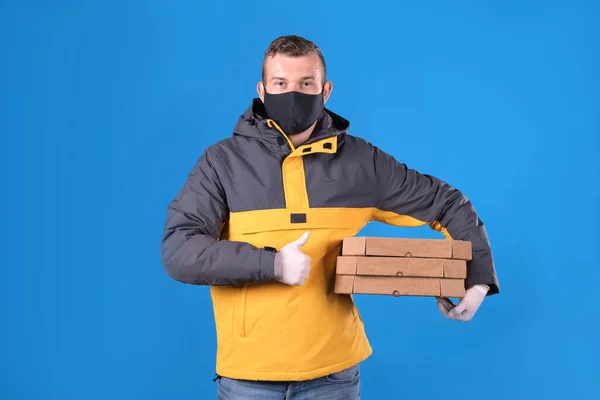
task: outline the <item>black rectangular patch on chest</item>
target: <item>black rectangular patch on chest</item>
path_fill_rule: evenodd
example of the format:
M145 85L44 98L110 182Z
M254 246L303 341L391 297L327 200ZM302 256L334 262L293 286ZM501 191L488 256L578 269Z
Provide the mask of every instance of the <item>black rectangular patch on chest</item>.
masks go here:
M295 224L296 223L306 223L306 214L302 213L303 214L299 214L295 213L297 214L290 214L291 222L291 223Z

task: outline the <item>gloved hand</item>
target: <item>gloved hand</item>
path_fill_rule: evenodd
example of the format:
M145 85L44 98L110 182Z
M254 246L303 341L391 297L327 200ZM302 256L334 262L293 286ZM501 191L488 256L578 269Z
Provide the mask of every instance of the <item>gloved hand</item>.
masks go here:
M479 308L486 296L489 290L489 286L480 284L471 287L466 291L465 295L461 300L458 305L454 305L449 299L438 297L437 300L437 304L440 311L446 318L466 322L471 320Z
M300 238L286 245L279 250L275 256L274 267L275 279L281 282L289 285L298 286L302 285L309 275L311 264L311 257L300 251L301 247L305 245L309 238L309 232L305 232Z

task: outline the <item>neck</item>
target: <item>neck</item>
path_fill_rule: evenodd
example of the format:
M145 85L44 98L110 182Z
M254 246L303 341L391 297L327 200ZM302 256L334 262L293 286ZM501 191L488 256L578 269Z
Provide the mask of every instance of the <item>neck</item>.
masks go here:
M317 122L316 122L303 132L297 134L291 135L288 136L293 145L297 148L307 142L314 131Z

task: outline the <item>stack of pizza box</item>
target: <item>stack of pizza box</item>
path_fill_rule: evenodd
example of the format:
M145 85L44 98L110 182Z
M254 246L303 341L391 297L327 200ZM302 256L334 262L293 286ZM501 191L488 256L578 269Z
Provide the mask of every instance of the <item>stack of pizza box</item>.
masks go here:
M433 296L459 298L464 297L467 272L467 261L472 260L472 247L469 241L438 239L389 238L381 237L351 237L343 239L341 255L337 257L335 286L334 292L340 294L370 294L400 296Z

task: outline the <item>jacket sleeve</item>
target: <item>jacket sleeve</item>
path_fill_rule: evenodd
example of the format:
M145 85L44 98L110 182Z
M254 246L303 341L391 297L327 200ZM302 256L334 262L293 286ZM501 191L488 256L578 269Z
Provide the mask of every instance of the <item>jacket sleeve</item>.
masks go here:
M477 284L487 284L490 288L488 295L499 293L499 285L489 241L485 227L469 199L461 192L440 179L409 168L378 148L373 146L378 195L377 208L373 220L397 226L421 226L427 224L432 228L443 233L448 239L469 241L472 245L473 253L472 260L467 263L467 271L466 288Z
M210 153L205 151L190 173L176 197L168 205L165 225L160 248L162 263L169 276L181 282L199 285L226 286L237 286L247 283L274 280L274 252L257 248L249 243L223 240L219 240L222 228L228 219L229 212L224 191L216 172L210 160Z

